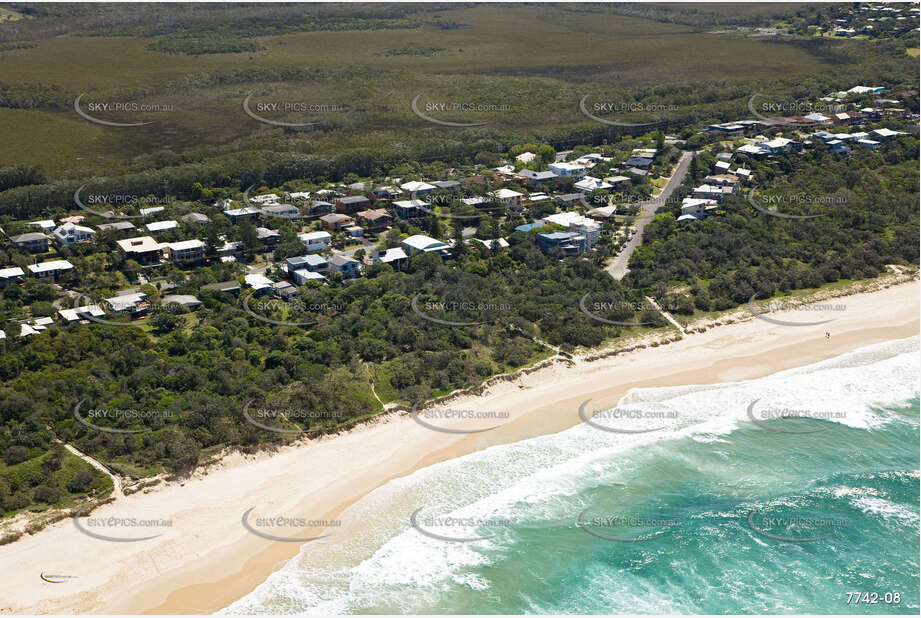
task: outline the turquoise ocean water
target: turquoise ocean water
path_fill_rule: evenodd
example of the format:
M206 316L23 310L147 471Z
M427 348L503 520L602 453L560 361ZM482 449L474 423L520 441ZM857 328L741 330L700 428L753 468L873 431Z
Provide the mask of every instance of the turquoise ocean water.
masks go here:
M607 427L664 429L638 434L615 433L583 424L562 432L486 450L426 468L381 487L342 514L345 531L302 546L301 553L250 594L223 611L237 613L816 613L919 613L919 359L917 337L868 347L834 359L747 382L634 390L619 403L622 409L676 411L668 418L598 421ZM789 418L767 418L770 410L781 411ZM752 401L757 424L746 414ZM447 541L433 536L480 540Z

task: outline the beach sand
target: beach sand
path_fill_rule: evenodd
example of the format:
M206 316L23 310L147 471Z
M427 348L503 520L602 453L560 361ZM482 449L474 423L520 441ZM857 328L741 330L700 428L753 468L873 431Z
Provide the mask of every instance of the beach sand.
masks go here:
M834 299L845 311L771 313L772 318L803 322L834 318L830 323L813 326L783 326L752 319L685 336L681 341L573 365L557 364L490 387L484 395L464 397L446 404L445 408L509 413L508 419L426 420L445 428L497 428L476 434L448 434L424 428L407 415L393 414L338 436L311 441L256 456L231 455L203 475L147 493L139 492L97 509L91 516L170 520L169 527L98 533L137 537L160 533L157 538L136 542L108 542L79 533L70 518L0 548L0 570L4 575L0 597L0 613L211 613L248 594L270 574L299 552L301 543L271 541L247 532L240 521L245 511L332 520L353 503L386 482L432 464L495 445L560 431L579 423L578 407L589 398L591 411L613 407L630 388L711 383L752 379L834 357L865 345L919 334L919 282L914 281L878 291ZM321 533L318 528L272 533L281 536L307 537ZM49 583L40 578L41 572L73 576L62 583ZM334 533L354 534L354 525Z

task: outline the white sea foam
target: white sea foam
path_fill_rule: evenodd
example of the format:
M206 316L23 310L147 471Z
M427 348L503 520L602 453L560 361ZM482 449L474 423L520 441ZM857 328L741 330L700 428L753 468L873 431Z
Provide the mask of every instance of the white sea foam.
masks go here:
M755 399L757 412L769 408L833 414L832 422L872 431L893 421L882 409L918 397L918 337L865 347L840 357L755 380L720 384L634 389L617 405L652 410L666 405L678 411L678 418L604 421L607 426L625 428L666 427L660 431L638 434L611 433L583 423L560 433L495 447L434 465L388 483L348 509L340 518L366 522L364 537L347 548L312 544L249 595L223 611L230 613L302 612L311 613L338 613L384 607L391 611L421 612L449 588L459 586L479 591L487 584L472 571L499 559L510 549L511 535L502 527L425 527L432 532L454 537L489 536L487 540L465 543L434 540L409 527L409 514L423 506L426 513L483 519L506 519L524 526L574 526L572 496L620 482L633 464L626 452L682 438L717 444L739 427L754 427L745 411ZM350 565L323 569L317 556L348 550ZM873 496L854 497L859 507L902 517Z

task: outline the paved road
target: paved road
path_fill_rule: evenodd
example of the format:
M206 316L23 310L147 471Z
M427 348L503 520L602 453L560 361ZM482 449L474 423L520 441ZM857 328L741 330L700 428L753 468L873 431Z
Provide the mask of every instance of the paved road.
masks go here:
M616 279L620 280L625 276L628 270L627 266L632 253L642 241L644 227L651 219L658 207L666 201L674 191L684 180L694 152L686 152L681 155L674 172L661 193L657 197L640 203L640 213L636 216L640 217L636 222L636 232L623 249L606 268L607 272Z

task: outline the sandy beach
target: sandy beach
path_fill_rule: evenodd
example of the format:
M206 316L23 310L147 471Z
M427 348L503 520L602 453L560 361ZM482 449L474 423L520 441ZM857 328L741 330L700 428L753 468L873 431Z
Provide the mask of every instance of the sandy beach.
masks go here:
M241 519L249 508L262 515L297 515L310 520L334 520L350 505L383 484L425 466L495 445L562 430L579 423L578 406L590 398L592 411L613 407L632 388L712 383L752 379L837 356L865 345L918 335L921 283L913 281L877 291L834 299L846 310L774 312L769 317L794 322L834 320L815 326L790 326L752 319L685 335L680 341L587 362L559 363L492 386L483 395L459 398L442 407L508 414L507 418L435 420L426 421L447 429L495 429L478 433L445 433L424 427L407 415L392 414L338 436L316 440L257 456L231 455L207 472L178 483L121 498L94 511L91 516L161 520L170 522L157 528L98 532L129 537L160 535L140 542L108 542L80 533L70 518L0 548L0 570L4 575L0 613L211 613L243 597L299 551L301 543L272 541L247 531ZM321 527L271 532L277 535L302 538L321 534ZM41 573L63 576L60 584L42 580Z

